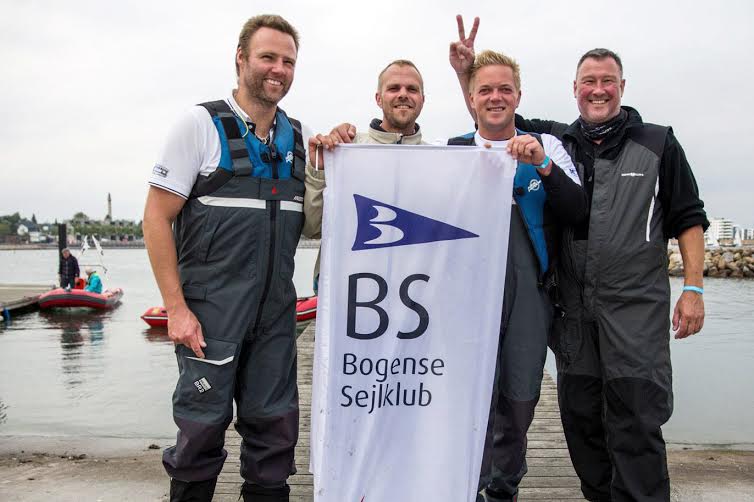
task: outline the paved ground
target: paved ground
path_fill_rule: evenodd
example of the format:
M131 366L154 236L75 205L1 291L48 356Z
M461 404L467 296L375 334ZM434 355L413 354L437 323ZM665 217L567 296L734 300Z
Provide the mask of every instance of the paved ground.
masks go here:
M85 457L47 453L6 453L6 439L0 439L0 500L7 502L91 502L162 502L167 501L168 481L160 462L160 450L147 450L148 443L139 451L128 455ZM671 477L673 486L672 500L681 502L754 501L754 452L699 450L690 451L672 450L669 455ZM81 451L73 444L69 444L69 451Z
M160 464L160 451L150 451L127 457L105 458L83 458L71 456L55 456L47 454L21 454L0 458L0 500L7 502L26 501L33 502L136 501L142 502L167 500L167 480Z

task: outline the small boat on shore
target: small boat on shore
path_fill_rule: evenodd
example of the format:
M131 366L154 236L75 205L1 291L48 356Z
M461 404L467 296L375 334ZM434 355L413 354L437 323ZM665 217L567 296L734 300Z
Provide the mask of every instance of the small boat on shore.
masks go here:
M103 310L112 308L119 303L124 291L120 288L107 289L102 293L89 292L82 289L75 289L67 290L63 288L57 288L40 296L38 302L40 309L57 308L68 308L85 307Z
M296 308L296 322L302 322L316 318L317 300L317 296L311 296L297 299ZM160 306L148 308L141 317L150 327L166 327L168 322L168 317L166 309Z

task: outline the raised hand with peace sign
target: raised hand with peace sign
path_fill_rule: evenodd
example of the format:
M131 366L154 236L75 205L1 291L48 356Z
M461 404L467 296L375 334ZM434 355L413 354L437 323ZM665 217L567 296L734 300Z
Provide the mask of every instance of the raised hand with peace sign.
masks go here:
M450 43L449 60L451 65L458 75L465 74L469 69L473 63L474 59L474 43L480 20L478 16L474 18L474 22L468 37L466 39L464 25L462 15L456 15L459 37L458 41Z
M471 30L468 37L465 36L465 30L462 16L457 14L456 18L458 29L459 40L455 42L450 43L449 61L455 72L459 81L468 111L476 122L475 112L469 101L469 71L474 61L475 54L474 49L474 44L480 21L479 17L475 17Z

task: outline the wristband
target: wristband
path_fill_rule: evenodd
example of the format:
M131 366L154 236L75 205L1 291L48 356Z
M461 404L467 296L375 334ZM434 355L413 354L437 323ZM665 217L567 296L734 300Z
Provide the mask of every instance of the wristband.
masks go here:
M700 294L701 296L704 292L703 288L698 287L694 286L684 286L682 291L691 291Z
M540 165L534 165L535 168L540 169L546 169L550 162L550 157L546 155L544 160L542 164Z

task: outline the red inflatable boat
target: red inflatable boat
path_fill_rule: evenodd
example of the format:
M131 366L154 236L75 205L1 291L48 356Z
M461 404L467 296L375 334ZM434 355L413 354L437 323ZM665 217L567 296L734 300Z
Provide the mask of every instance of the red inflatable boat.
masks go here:
M107 289L102 294L84 291L83 289L78 289L66 290L62 288L57 288L40 296L38 303L41 309L54 308L64 308L85 307L97 309L109 309L116 305L124 294L122 288Z
M311 296L313 297L299 298L296 305L296 318L297 322L307 321L316 318L317 300L317 296ZM145 311L141 317L149 326L156 327L166 327L168 321L167 310L163 307L151 307Z
M167 312L164 307L154 307L147 309L141 317L149 326L156 327L166 327L168 321Z
M296 309L296 318L297 322L307 321L315 318L317 309L317 296L310 296L312 297L300 298L297 300Z

